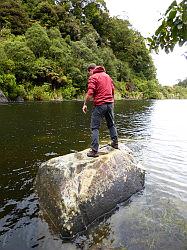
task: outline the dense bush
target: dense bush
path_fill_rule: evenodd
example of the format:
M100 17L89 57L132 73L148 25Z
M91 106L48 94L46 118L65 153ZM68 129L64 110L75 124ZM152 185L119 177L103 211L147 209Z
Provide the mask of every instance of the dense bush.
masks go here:
M6 96L13 100L20 95L28 100L70 99L80 97L85 93L87 86L87 66L91 63L95 63L104 66L115 82L116 88L116 96L122 98L151 98L186 97L186 91L182 91L184 86L176 86L170 90L161 87L156 79L156 70L151 57L145 45L143 37L136 31L132 27L129 21L120 19L115 17L110 17L104 1L89 0L79 1L70 0L66 1L56 1L50 0L44 1L34 0L30 1L26 0L22 1L4 0L0 4L0 88L4 91Z
M12 100L14 100L17 98L15 97L21 96L25 97L25 93L26 95L24 88L21 86L16 84L16 79L14 75L10 74L2 74L4 75L0 75L0 89L2 90L6 97L7 97Z

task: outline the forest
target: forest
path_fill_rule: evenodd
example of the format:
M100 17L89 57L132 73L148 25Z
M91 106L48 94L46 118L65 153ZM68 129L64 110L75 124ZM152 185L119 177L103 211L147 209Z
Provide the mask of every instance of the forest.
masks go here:
M9 100L15 101L19 98L30 101L35 100L41 101L71 99L82 99L87 89L87 66L91 63L104 66L108 74L113 78L116 88L116 99L126 98L131 99L153 99L176 98L187 98L187 79L182 80L177 84L171 87L167 86L161 86L156 77L156 69L152 59L150 50L141 34L133 28L129 21L115 17L111 17L104 0L5 0L0 2L0 88Z

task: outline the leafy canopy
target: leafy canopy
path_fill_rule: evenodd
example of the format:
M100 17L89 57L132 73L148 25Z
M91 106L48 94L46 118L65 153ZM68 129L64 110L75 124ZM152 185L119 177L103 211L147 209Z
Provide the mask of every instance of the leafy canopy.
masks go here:
M165 13L162 19L161 18L162 22L161 24L155 32L155 34L150 38L148 38L148 43L149 41L150 48L158 52L159 48L164 49L166 53L172 52L176 44L180 45L178 46L183 46L187 41L187 0L184 0L178 4L176 0L174 0Z

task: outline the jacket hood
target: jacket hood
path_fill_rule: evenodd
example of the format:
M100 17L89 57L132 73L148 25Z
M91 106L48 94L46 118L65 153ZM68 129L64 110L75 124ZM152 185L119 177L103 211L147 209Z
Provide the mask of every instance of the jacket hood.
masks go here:
M105 68L102 66L98 66L93 70L93 74L97 73L106 72Z

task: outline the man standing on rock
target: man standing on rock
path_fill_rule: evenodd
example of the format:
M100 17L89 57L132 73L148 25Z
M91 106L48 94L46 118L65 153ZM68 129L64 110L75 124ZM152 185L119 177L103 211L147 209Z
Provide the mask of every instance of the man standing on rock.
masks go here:
M110 134L111 139L112 141L110 145L114 148L118 149L118 137L117 132L114 121L114 115L113 111L114 107L114 86L113 81L110 76L106 73L105 68L101 66L97 66L94 64L89 65L87 70L89 75L88 84L88 88L84 103L82 109L85 114L87 111L87 102L93 99L94 106L92 110L91 121L92 140L91 145L91 150L87 154L88 157L98 157L99 141L99 130L102 118L105 117Z

